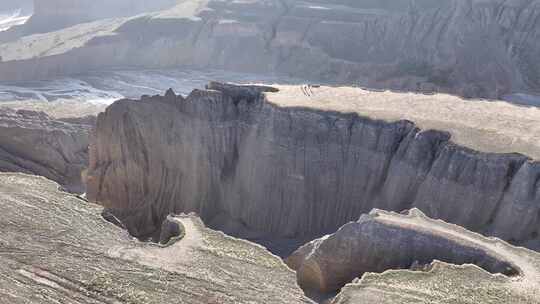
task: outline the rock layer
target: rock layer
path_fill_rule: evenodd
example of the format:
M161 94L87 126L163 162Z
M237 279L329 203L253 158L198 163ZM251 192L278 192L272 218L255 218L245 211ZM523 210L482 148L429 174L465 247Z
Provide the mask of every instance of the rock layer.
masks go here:
M133 239L123 230L107 222L100 216L101 208L57 190L58 184L39 177L17 174L0 173L0 199L2 206L0 217L0 269L1 303L19 304L80 303L88 304L105 303L159 304L166 303L313 303L304 297L296 283L294 274L279 258L272 255L260 246L232 238L206 228L197 217L190 215L175 216L172 220L184 226L184 236L163 247L152 243L142 243Z
M72 192L83 193L85 188L81 179L81 173L88 165L88 144L92 126L82 123L75 122L71 123L53 119L45 113L27 110L15 110L7 108L0 108L0 171L19 172L44 176L58 182L67 190Z
M430 216L461 225L470 229L534 248L538 245L539 214L540 204L538 196L538 163L520 154L501 154L475 151L453 143L449 132L419 129L413 122L405 120L391 121L369 119L358 114L316 109L318 104L329 106L331 101L310 99L312 108L292 106L278 101L289 97L276 93L252 94L262 88L234 86L211 83L208 90L195 90L186 98L169 93L165 96L145 97L140 101L123 100L115 103L99 116L91 150L88 177L88 198L102 204L120 217L135 236L152 235L159 227L163 218L170 212L197 212L210 225L232 234L247 237L267 236L282 237L310 236L330 232L374 208L398 211L417 207ZM467 134L473 134L472 142L482 142L487 135L492 143L498 143L499 136L472 128ZM335 102L345 108L347 103L343 89L335 89ZM374 92L372 103L375 108L379 103ZM317 90L332 92L332 88L324 87ZM406 108L410 105L407 98L402 100ZM535 147L532 142L526 149Z
M319 81L355 84L375 88L387 88L418 91L442 91L469 97L496 98L512 92L540 93L540 66L536 58L540 48L540 2L536 0L521 0L427 1L409 0L386 2L368 0L348 1L289 0L249 1L188 0L164 13L120 20L113 26L107 26L108 21L88 25L93 29L80 33L78 27L69 28L62 31L23 39L0 47L0 54L6 62L0 66L0 80L23 80L78 73L113 66L157 68L176 66L183 66L267 73L284 73L299 77L312 77ZM91 1L68 1L81 11L83 7L104 7ZM115 11L115 3L127 1L106 1L110 11ZM53 7L48 1L38 1L48 8ZM55 40L58 36L63 37L61 43Z

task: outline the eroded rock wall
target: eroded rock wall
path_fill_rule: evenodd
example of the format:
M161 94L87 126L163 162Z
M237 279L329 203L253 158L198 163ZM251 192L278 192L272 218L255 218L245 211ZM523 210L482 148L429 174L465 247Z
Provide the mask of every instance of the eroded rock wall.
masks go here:
M522 155L481 153L453 144L447 132L419 130L411 121L385 122L350 114L303 108L282 107L267 101L264 96L253 93L253 88L247 89L212 83L209 90L195 90L186 98L169 93L164 97L145 97L140 101L121 100L115 103L99 116L91 148L88 181L88 198L116 211L126 222L133 234L144 235L154 232L168 213L196 211L209 224L235 235L250 236L254 233L293 237L332 232L340 226L375 208L398 211L417 207L431 216L521 244L527 243L532 247L538 240L540 202L537 197L539 172L537 163Z
M67 190L72 192L83 193L85 187L81 179L81 173L88 165L88 145L92 126L81 122L64 122L53 118L42 112L26 110L14 110L7 108L0 108L0 172L19 172L44 176L59 183Z

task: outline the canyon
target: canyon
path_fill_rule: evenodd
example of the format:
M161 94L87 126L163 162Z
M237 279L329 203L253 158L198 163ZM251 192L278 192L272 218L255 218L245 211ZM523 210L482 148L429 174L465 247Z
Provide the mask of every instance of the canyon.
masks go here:
M121 219L132 234L143 238L158 231L162 221L169 213L196 212L211 227L239 237L251 239L268 238L310 238L331 232L375 208L396 211L418 208L430 217L446 221L486 235L495 236L518 245L539 249L540 208L538 190L540 147L537 140L540 113L538 109L493 102L469 101L447 95L430 95L368 91L360 89L317 86L240 86L212 82L203 90L195 90L185 98L169 90L164 96L144 96L140 101L120 100L98 116L96 128L91 140L90 163L86 179L88 200L100 203Z
M153 8L163 11L137 16L103 19L62 28L52 32L22 37L0 44L0 81L19 81L77 74L86 71L113 67L148 68L180 67L209 68L313 78L313 81L358 85L371 88L450 93L466 97L498 98L514 93L540 94L539 65L535 55L540 49L540 3L536 0L504 0L447 1L441 2L404 0L394 3L367 1L297 1L293 0L251 1L184 0L169 8L169 1ZM32 17L50 19L48 14L55 5L66 5L58 1L39 1L39 11ZM77 11L87 11L83 5L70 1ZM118 10L100 10L102 18Z
M54 303L117 304L186 303L304 303L308 304L427 303L540 303L540 61L540 0L247 0L106 0L11 0L0 2L0 41L0 304Z

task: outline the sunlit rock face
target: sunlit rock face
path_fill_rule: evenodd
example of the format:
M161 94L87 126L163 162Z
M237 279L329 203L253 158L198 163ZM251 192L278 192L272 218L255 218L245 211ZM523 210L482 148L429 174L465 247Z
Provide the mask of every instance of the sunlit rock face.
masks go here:
M448 113L425 112L418 120L420 125L449 131L422 130L410 120L388 120L380 108L380 100L397 100L391 109L410 108L420 95L370 92L356 89L323 87L252 87L211 83L206 90L194 90L186 99L169 91L165 96L143 97L141 101L120 100L99 115L90 150L90 164L87 181L89 198L102 204L124 219L133 235L148 235L157 230L163 218L170 212L197 212L210 225L236 235L248 236L267 235L287 237L309 236L332 231L374 208L398 211L416 207L433 217L532 247L538 243L539 211L537 163L520 153L496 153L512 147L503 143L504 131L495 136L481 127L465 128L466 123L488 118L491 110L484 110L481 118L474 118L472 110L476 104L449 96L432 96L448 103ZM494 103L494 113L520 111L518 107ZM455 126L446 125L445 116L468 112L471 117L462 115ZM537 156L538 146L531 142L521 147ZM462 131L469 137L456 137L454 143L451 136ZM491 139L481 146L485 138ZM473 150L469 144L483 152Z
M113 66L157 68L176 66L225 69L243 72L274 73L286 74L325 82L353 84L374 88L388 88L411 91L446 92L467 97L495 98L518 92L536 94L540 93L540 65L536 59L540 48L540 30L536 21L540 15L539 0L414 1L410 0L386 2L368 0L331 2L283 0L257 1L201 1L189 0L161 14L152 14L126 20L120 20L112 26L99 22L90 26L92 30L81 31L80 26L62 30L63 43L59 45L53 41L57 32L29 41L12 42L11 46L0 46L0 55L7 61L19 61L0 65L0 80L21 80L70 74ZM80 8L91 5L90 9L84 9L85 14L125 12L120 1L107 1L106 11L93 12L101 5L80 1L69 1L70 6L81 2ZM46 1L40 1L45 15L53 14ZM72 17L55 15L54 21ZM46 44L45 49L36 48L37 44ZM36 64L40 66L39 72L34 70ZM65 12L71 11L68 5Z

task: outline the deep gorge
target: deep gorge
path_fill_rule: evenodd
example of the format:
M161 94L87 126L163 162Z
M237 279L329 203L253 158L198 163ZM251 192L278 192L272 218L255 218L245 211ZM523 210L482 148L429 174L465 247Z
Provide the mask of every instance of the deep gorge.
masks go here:
M454 144L448 131L421 130L411 121L386 122L354 114L295 107L281 107L267 101L262 91L276 91L269 87L238 86L210 83L207 90L195 90L188 97L176 96L171 90L164 96L144 96L140 101L126 100L118 101L99 116L93 142L90 148L90 165L87 181L89 198L102 204L122 220L133 235L144 236L155 234L168 213L196 212L212 227L243 238L281 237L290 238L310 237L335 231L340 226L375 208L400 211L416 207L431 217L460 225L474 231L533 248L538 240L539 215L538 181L540 177L540 164L521 154L501 154L480 152Z

